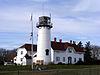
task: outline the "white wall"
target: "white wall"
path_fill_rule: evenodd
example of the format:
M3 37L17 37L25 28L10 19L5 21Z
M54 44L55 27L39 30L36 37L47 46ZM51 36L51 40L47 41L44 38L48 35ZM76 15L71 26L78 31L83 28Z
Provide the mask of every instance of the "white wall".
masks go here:
M51 47L51 62L54 62L54 51Z
M44 64L48 64L51 60L51 47L50 34L50 29L47 28L49 27L42 27L38 29L38 39L37 52L37 60L43 60L44 62ZM49 51L49 55L46 55L46 51L44 50L48 49Z
M22 65L27 65L27 61L26 63L27 60L24 56L21 64Z
M65 51L61 51L58 50L54 51L54 63L57 64L60 62L65 63L67 62L63 62L63 57L66 57L66 52ZM60 61L56 61L57 56L58 57L60 57Z
M84 60L84 54L80 52L80 53L75 51L74 47L73 49L72 47L72 53L69 53L69 52L68 48L69 50L69 46L66 51L66 56L68 57L72 57L72 63L74 64L79 61L80 57L81 58L83 62ZM74 62L74 58L76 58L76 62ZM68 59L66 59L67 61L68 61ZM68 62L67 62L67 63L68 63Z
M13 61L14 61L15 64L16 62L16 57L18 56L14 57Z
M66 51L60 51L58 50L54 51L54 63L57 64L60 62L67 64L68 64L68 57L71 57L72 59L72 64L74 64L79 61L80 57L81 58L83 62L84 60L84 54L83 53L79 53L74 50L74 48L71 48L71 52L72 51L70 54L69 49L68 47ZM56 57L60 57L60 61L56 61ZM65 57L65 62L63 61L63 57ZM76 58L76 62L75 60Z
M24 48L19 48L17 51L17 55L14 59L14 63L18 64L19 65L31 65L32 63L32 59L26 59L25 56L27 53L30 57L31 55L31 51L28 51ZM35 54L37 52L35 51L32 53ZM21 54L21 51L23 51L23 54ZM21 60L22 58L22 62ZM36 59L35 60L36 62ZM15 62L15 60L16 60L16 61ZM34 60L33 59L33 61L34 61Z
M23 63L25 66L26 62L26 58L23 56L25 56L27 52L25 48L19 48L17 51L16 62L15 60L16 64L22 65ZM22 55L21 53L22 51ZM22 58L22 62L21 60Z

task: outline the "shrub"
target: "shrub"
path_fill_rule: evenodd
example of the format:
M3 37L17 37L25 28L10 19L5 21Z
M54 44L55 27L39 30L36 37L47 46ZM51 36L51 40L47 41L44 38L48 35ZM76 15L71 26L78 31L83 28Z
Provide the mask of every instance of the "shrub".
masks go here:
M60 62L59 61L58 65L64 65L64 63Z
M76 64L77 65L84 65L85 63L83 61L79 60Z

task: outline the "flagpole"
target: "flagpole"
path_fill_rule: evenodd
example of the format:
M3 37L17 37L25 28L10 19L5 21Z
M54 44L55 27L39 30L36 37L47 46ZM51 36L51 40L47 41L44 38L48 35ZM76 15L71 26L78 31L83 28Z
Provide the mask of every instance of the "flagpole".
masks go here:
M31 65L33 71L33 21L32 17L33 15L31 13L31 24L32 30L31 35L32 39L31 43L32 42L31 48L32 54L32 67Z

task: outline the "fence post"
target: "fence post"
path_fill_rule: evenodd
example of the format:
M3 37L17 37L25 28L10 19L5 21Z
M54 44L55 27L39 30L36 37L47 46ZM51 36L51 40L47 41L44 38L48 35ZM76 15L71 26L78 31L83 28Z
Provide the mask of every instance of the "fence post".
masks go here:
M19 75L19 69L18 71L18 75Z

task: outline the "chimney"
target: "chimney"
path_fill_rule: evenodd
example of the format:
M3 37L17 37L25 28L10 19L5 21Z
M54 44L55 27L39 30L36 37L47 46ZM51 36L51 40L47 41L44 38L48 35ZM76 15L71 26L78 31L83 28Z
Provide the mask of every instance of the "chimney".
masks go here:
M60 44L62 41L62 39L59 39Z
M54 39L54 42L56 42L56 36Z
M70 40L70 44L72 44L72 40Z

